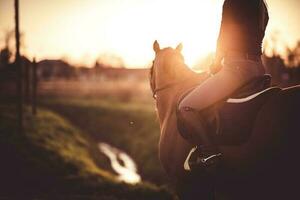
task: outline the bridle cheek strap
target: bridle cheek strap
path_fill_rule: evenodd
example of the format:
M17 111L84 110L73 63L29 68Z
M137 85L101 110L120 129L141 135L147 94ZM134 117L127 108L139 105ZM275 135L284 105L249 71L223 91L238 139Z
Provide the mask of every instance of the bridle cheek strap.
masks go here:
M182 80L171 82L172 83L167 83L167 84L161 87L156 89L156 88L154 89L153 94L153 98L156 99L156 95L157 93L167 89L169 89L178 85L181 84L187 80L188 80L187 78Z

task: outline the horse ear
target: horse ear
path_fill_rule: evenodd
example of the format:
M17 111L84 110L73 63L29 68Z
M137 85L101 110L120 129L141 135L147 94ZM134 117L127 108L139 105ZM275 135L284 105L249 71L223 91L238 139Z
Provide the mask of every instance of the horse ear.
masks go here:
M158 42L157 41L156 39L153 44L153 50L156 52L154 53L158 53L160 50L160 46Z
M183 47L182 43L181 43L177 45L176 50L180 52L182 51Z

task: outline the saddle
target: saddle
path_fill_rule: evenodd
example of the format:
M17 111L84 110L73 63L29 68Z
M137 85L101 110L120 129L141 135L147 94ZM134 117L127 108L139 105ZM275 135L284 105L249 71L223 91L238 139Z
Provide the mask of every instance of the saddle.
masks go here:
M208 132L207 137L209 137L211 144L205 144L201 146L194 147L189 154L184 165L184 168L189 171L195 166L199 169L199 164L202 166L214 166L221 154L216 147L219 145L235 145L243 143L248 139L251 134L256 118L263 105L267 102L270 97L281 90L279 87L271 87L271 75L264 75L250 81L243 86L227 98L220 102L206 109L199 114L199 118ZM212 120L205 120L210 119Z
M257 116L262 107L270 97L281 90L279 87L271 87L271 76L266 74L260 77L254 79L250 81L225 100L215 105L214 109L215 109L214 113L215 115L213 123L208 123L207 126L210 126L208 130L213 130L216 134L209 134L212 136L211 141L216 145L235 145L240 144L246 141L249 137L251 133Z

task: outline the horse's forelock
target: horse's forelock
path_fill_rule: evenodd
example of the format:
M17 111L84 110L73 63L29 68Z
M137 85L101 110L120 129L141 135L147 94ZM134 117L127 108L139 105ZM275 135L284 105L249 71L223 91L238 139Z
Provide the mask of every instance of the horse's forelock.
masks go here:
M161 50L156 56L155 60L156 64L158 64L160 65L156 67L159 67L165 72L173 71L174 67L177 63L173 62L178 59L175 58L179 58L183 60L183 57L180 52L172 48L168 47L166 48ZM180 64L182 64L181 62Z
M178 50L168 47L167 48L161 49L156 55L149 72L150 76L150 84L152 91L154 91L156 87L157 81L162 82L168 82L173 81L177 78L183 78L180 76L182 73L182 69L186 70L186 67L182 68L182 66L185 66L184 61L183 55ZM161 74L157 77L157 73Z

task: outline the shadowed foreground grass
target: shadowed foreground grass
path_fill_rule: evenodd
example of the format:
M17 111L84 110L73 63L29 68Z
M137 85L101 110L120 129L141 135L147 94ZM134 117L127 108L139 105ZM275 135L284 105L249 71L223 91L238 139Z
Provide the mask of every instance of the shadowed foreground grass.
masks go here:
M40 199L105 199L113 200L116 199L154 199L172 199L173 197L166 189L147 183L143 183L136 185L128 185L117 181L109 170L99 167L100 157L96 158L95 152L97 147L93 140L76 128L67 120L61 116L45 109L39 109L38 116L32 116L29 112L25 112L25 130L23 135L17 134L16 127L15 108L11 105L0 105L0 156L2 160L0 167L0 197L22 196L33 197Z

